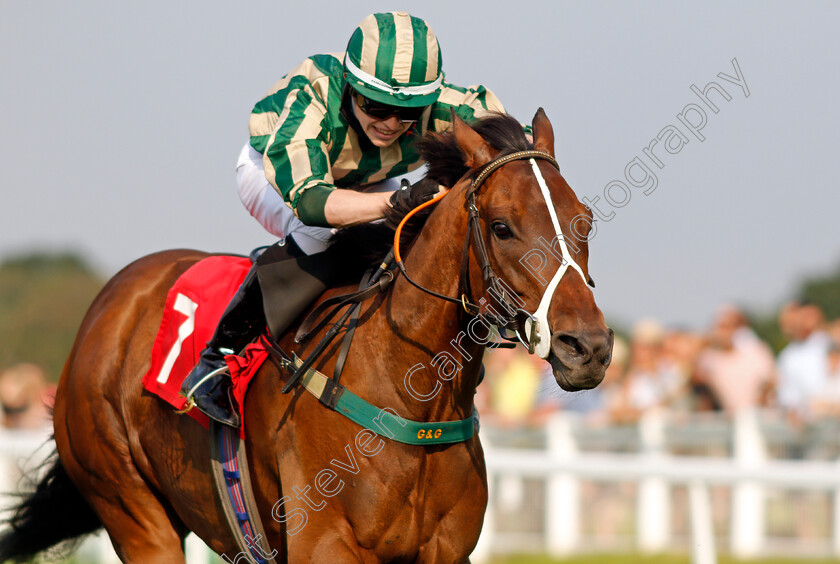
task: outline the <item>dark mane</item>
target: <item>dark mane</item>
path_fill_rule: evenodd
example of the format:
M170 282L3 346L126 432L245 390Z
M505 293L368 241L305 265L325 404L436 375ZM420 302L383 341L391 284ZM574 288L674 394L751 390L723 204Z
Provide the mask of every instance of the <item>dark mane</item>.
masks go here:
M360 256L364 264L369 265L380 261L392 247L394 231L405 214L390 208L383 223L361 225L341 230L335 236L333 246L346 253ZM452 132L441 133L431 132L418 140L416 146L422 158L427 164L427 173L421 182L432 181L450 187L470 171ZM524 134L522 125L514 118L506 114L493 113L470 124L492 148L503 154L534 148ZM431 212L430 207L414 216L404 228L401 239L401 245L409 245L419 232ZM404 257L407 252L402 250Z
M455 140L454 133L429 133L417 142L418 151L427 163L428 169L426 176L446 186L452 186L468 172L463 156ZM491 147L503 154L534 148L526 138L521 124L514 118L506 114L493 113L470 125Z

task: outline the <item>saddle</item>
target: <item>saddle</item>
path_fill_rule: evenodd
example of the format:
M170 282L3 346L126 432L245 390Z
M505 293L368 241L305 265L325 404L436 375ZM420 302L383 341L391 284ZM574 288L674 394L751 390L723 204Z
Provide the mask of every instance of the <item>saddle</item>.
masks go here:
M200 261L188 269L175 283L167 294L161 324L152 348L150 368L142 379L145 389L165 401L177 410L183 410L188 400L179 394L183 380L196 363L207 341L211 338L221 316L230 300L251 268L251 261L247 257L227 256L212 256ZM234 391L238 400L242 400L250 377L255 371L242 370L244 363L236 362L232 371ZM186 412L194 419L208 429L208 418L197 410L193 409ZM261 361L258 357L252 359L255 365Z

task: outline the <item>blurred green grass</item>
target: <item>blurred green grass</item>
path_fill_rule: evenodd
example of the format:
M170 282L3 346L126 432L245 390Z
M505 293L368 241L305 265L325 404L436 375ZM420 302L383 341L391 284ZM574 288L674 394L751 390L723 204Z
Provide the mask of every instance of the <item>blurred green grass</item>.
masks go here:
M498 557L491 559L490 564L691 564L691 559L689 555L677 554L660 554L654 555L628 554L588 554L558 559L537 555L514 555L503 557ZM747 560L737 559L723 555L718 557L718 564L840 564L840 559L783 558L760 558ZM88 561L71 559L63 564L96 564ZM213 562L224 562L219 559Z
M672 554L645 555L637 554L588 554L559 559L553 559L547 556L515 555L492 559L490 564L691 564L690 555ZM744 560L719 555L718 564L839 564L840 560L836 559L770 558L763 558Z

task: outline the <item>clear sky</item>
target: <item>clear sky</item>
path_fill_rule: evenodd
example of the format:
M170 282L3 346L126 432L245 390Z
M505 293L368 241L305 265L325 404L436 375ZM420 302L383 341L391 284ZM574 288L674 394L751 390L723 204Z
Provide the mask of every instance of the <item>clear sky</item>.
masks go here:
M840 261L839 197L836 192L840 120L840 33L840 3L721 2L683 3L660 2L295 2L19 2L3 0L0 22L0 259L34 250L80 250L107 276L135 258L164 248L185 247L240 253L273 241L242 207L235 192L233 170L238 151L247 139L248 112L269 86L309 54L342 51L354 27L368 12L404 9L426 19L439 36L447 78L456 85L485 84L499 95L510 113L526 123L541 105L555 126L557 155L566 179L581 197L590 198L604 217L591 244L591 270L597 282L596 297L609 318L626 325L645 315L696 328L705 325L719 303L731 301L767 310L789 296L802 276L832 270ZM715 81L727 93L708 92L717 114L691 90ZM637 157L657 177L643 188L645 171L639 164L624 170ZM696 124L703 120L705 124L695 136L677 116Z

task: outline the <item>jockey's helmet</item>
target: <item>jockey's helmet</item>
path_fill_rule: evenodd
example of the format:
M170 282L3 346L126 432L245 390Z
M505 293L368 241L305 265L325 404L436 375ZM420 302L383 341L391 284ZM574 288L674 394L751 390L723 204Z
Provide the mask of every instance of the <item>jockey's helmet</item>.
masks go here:
M421 19L404 12L374 13L364 19L353 33L347 47L344 64L346 79L350 86L365 97L383 104L402 107L416 107L427 106L435 102L440 94L443 75L441 68L442 60L438 41L432 29Z

